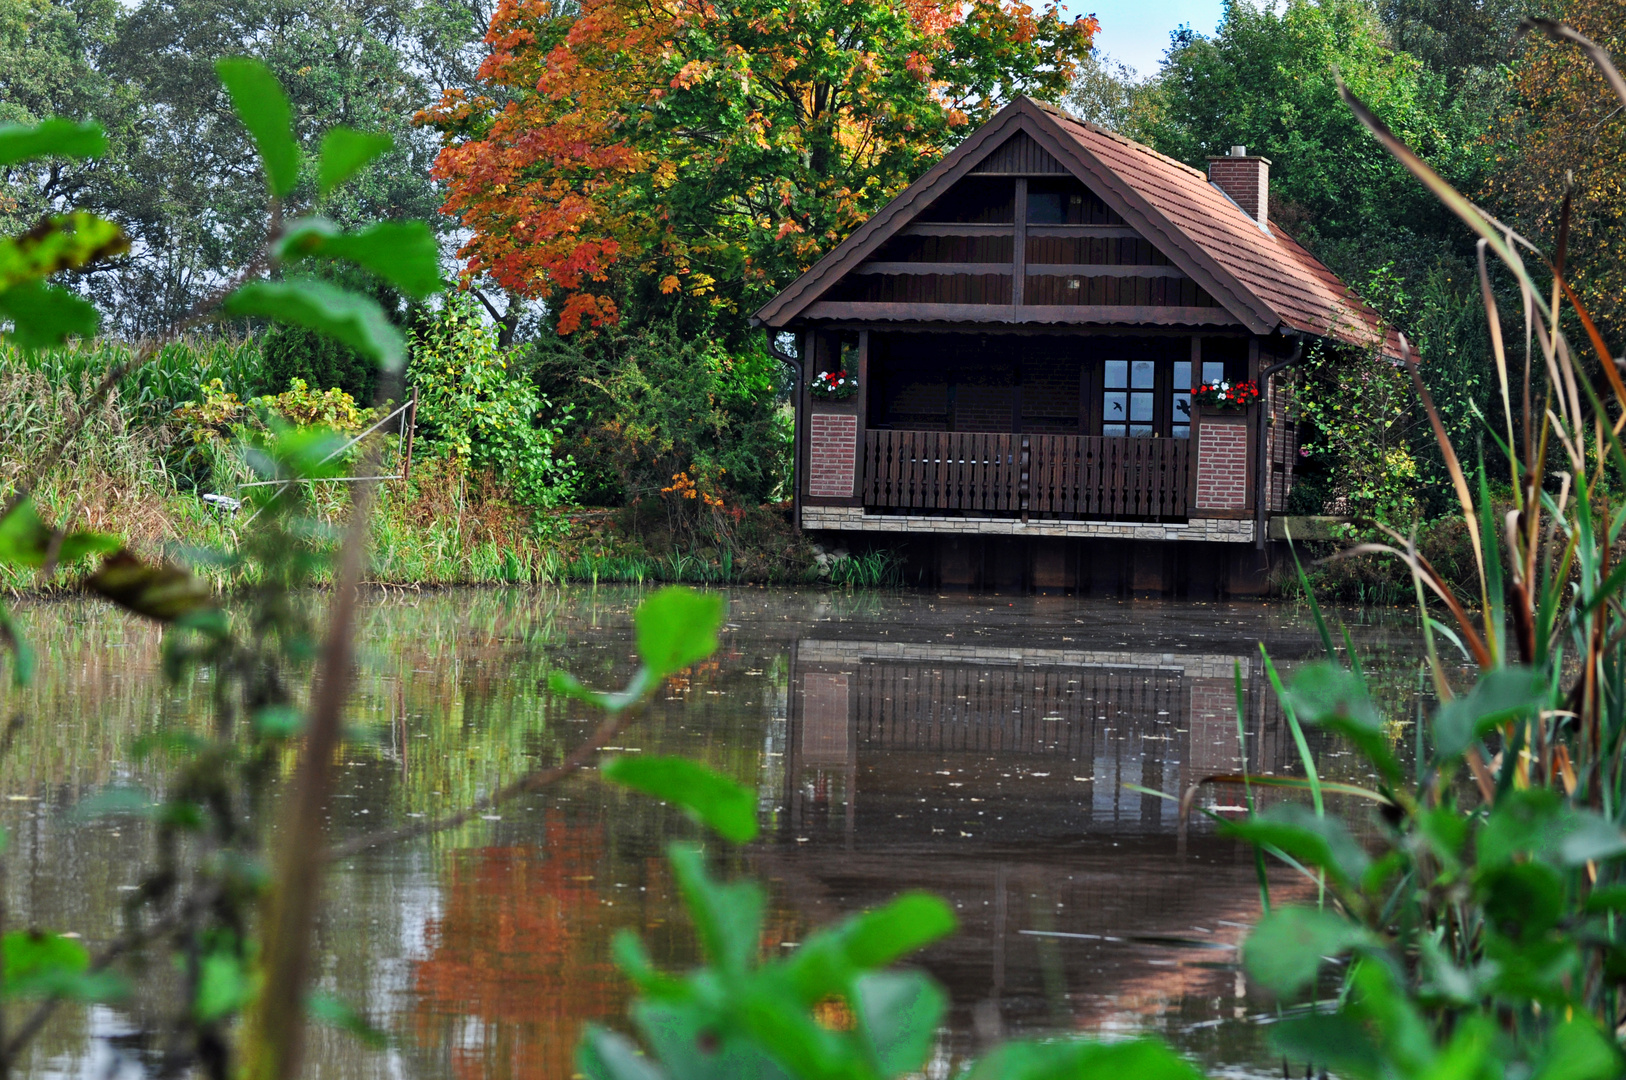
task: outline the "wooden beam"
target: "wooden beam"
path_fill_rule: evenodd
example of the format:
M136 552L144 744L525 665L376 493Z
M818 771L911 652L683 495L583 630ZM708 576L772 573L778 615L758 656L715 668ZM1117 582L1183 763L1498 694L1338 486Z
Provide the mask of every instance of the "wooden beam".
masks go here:
M1028 209L1028 180L1025 176L1015 179L1014 212L1014 268L1012 282L1012 305L1019 308L1024 304L1024 292L1026 273L1027 243L1026 236Z
M1115 238L1138 238L1142 235L1133 228L1121 225L1038 224L1032 224L1027 227L1030 235L1037 237L1059 237L1088 238L1092 237Z
M1015 275L1015 263L994 262L872 261L862 264L849 273L856 275L990 274ZM1177 267L1169 265L1131 264L1030 264L1025 267L1027 276L1167 278L1185 279L1187 275Z
M915 222L900 230L900 235L920 236L1011 236L1014 227L1013 223L929 223Z
M842 319L860 322L881 321L960 322L1026 324L1058 324L1083 323L1131 326L1143 325L1236 326L1238 321L1222 307L1111 305L1029 305L1018 308L1010 305L890 302L821 301L809 306L802 317L813 319Z
M1014 271L1013 264L1008 262L923 262L917 261L903 262L877 261L862 264L849 272L854 275L988 274L1012 275Z
M1028 276L1107 277L1160 278L1175 278L1184 279L1188 276L1177 267L1169 265L1114 264L1030 264L1026 269Z

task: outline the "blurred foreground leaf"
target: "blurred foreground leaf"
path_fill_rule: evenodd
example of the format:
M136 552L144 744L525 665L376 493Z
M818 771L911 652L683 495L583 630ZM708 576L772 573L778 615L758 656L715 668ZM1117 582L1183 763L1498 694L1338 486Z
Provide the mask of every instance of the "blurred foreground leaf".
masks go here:
M129 611L162 622L172 622L187 616L201 613L214 606L213 596L207 584L184 569L171 565L149 566L128 551L119 551L105 559L101 569L86 579L87 587Z
M615 757L603 764L601 772L606 779L682 807L691 817L734 843L746 843L758 834L755 792L689 759L672 756Z

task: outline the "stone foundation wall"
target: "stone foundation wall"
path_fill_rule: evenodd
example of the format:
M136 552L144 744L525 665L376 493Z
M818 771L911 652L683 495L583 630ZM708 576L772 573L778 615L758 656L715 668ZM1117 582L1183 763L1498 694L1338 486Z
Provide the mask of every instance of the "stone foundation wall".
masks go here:
M1020 537L1046 537L1189 541L1232 543L1253 542L1256 528L1251 520L1193 518L1186 522L1153 523L1141 522L1033 520L1026 524L1015 518L938 518L903 515L868 514L860 507L802 507L803 528L870 532L996 535Z

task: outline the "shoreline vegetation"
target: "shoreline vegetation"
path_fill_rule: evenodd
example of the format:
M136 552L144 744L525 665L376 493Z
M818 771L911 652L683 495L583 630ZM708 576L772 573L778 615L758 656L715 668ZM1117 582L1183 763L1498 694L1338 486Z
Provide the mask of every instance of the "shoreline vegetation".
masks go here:
M619 507L526 505L509 478L475 459L477 448L448 447L444 406L437 410L424 395L408 472L402 432L387 440L376 467L382 477L374 517L369 584L436 587L577 582L631 583L880 585L894 581L894 564L880 555L818 560L818 547L792 534L788 502L738 508L685 499L681 490ZM138 556L186 561L219 587L230 587L226 574L211 566L207 552L232 549L258 504L246 462L259 436L285 424L318 424L352 435L392 407L364 410L343 390L315 391L299 380L272 395L260 342L250 337L177 341L125 379L96 411L61 467L35 494L41 512L72 527L117 533ZM126 345L99 342L28 356L12 348L0 353L0 458L17 466L74 420L85 389L130 351ZM46 580L22 566L0 568L0 586L15 595L52 595L72 588L84 567L64 565ZM337 535L351 503L340 483L317 483L312 500L320 521ZM564 469L554 487L568 492L572 479ZM665 502L691 513L676 521ZM242 504L205 501L208 494Z

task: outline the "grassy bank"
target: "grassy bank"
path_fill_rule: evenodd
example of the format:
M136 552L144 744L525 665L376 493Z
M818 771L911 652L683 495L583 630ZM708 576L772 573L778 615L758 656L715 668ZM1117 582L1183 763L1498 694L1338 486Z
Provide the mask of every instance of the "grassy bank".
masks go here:
M381 484L372 545L372 581L406 585L587 582L796 583L823 580L856 585L884 584L892 573L885 561L852 559L821 568L810 547L792 533L788 506L731 507L658 500L617 508L554 507L543 510L521 505L496 469L448 456L419 438L408 471L399 437L385 437L378 473L396 477ZM247 402L266 387L260 353L254 339L179 342L128 376L88 421L63 463L35 493L45 520L119 535L136 554L193 562L224 586L227 574L209 568L206 552L232 550L266 488L244 487L257 479L244 443L222 432L231 402ZM78 418L79 402L108 369L130 355L122 345L93 345L28 356L0 351L0 485L19 474L38 451ZM313 521L336 529L349 513L347 484L310 484L307 507ZM0 569L0 587L49 590L72 581L80 568L67 567L48 580L16 569ZM203 498L210 493L244 500L238 511L220 509Z

